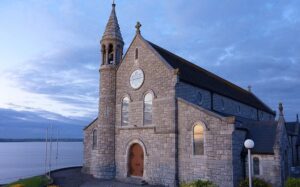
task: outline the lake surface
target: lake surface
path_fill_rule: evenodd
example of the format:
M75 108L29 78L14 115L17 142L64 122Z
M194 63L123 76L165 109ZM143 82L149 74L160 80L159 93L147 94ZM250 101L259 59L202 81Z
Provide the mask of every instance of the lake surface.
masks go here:
M15 142L1 143L0 141L0 184L3 184L18 180L18 179L23 178L39 175L45 173L46 147L46 142ZM83 158L83 142L59 142L57 150L56 142L52 142L52 155L51 170L56 169L74 166L82 166ZM48 159L47 168L49 168L50 147L50 143L48 143Z

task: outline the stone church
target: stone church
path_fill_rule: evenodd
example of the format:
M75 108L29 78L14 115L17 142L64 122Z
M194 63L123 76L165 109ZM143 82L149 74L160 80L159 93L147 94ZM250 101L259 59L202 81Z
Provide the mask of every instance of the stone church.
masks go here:
M271 109L250 91L241 88L145 39L141 33L141 25L138 21L136 28L136 33L127 51L123 54L124 44L113 3L111 13L101 41L100 87L99 110L98 117L84 129L84 161L83 172L90 174L97 178L123 180L135 179L155 185L176 186L183 182L188 182L199 179L209 180L222 187L230 187L237 186L239 182L247 176L247 153L243 145L245 139L251 139L255 142L255 146L252 150L253 175L258 178L262 178L275 186L282 186L290 171L292 164L299 161L292 157L299 157L297 141L299 130L292 125L289 137L283 114L282 104L279 105L279 115L276 119L276 112ZM294 143L289 139L295 139Z

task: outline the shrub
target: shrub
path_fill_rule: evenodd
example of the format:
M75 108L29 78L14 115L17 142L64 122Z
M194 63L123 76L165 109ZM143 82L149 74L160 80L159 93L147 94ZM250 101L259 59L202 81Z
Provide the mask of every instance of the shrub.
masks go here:
M180 187L218 187L211 182L212 181L197 180L195 181L194 181L190 183L184 183L180 184Z
M253 185L253 187L272 187L271 184L268 183L262 179L256 178L255 177L252 181ZM247 177L246 179L241 181L239 185L239 187L249 187L249 180Z
M285 187L300 187L300 179L294 178L288 178L286 182L285 183Z

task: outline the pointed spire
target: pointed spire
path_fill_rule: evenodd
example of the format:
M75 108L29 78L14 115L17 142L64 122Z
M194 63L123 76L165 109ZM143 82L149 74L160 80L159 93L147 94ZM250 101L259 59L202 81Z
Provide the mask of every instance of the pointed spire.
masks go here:
M107 24L106 27L105 31L103 35L102 40L107 39L117 39L123 42L123 39L121 34L120 27L118 23L118 19L117 18L115 9L116 5L114 1L112 5L112 10Z
M296 122L300 123L299 122L299 115L297 113L296 118Z

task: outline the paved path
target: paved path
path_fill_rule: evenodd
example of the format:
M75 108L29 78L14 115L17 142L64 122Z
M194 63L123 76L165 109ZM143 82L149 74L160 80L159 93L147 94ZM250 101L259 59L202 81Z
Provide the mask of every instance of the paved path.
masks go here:
M81 173L81 166L76 168L65 169L61 170L52 172L51 176L54 180L54 184L59 185L59 187L141 187L141 185L137 185L119 182L114 180L104 180L96 179L89 175ZM142 186L146 186L150 187L150 185L144 185Z

